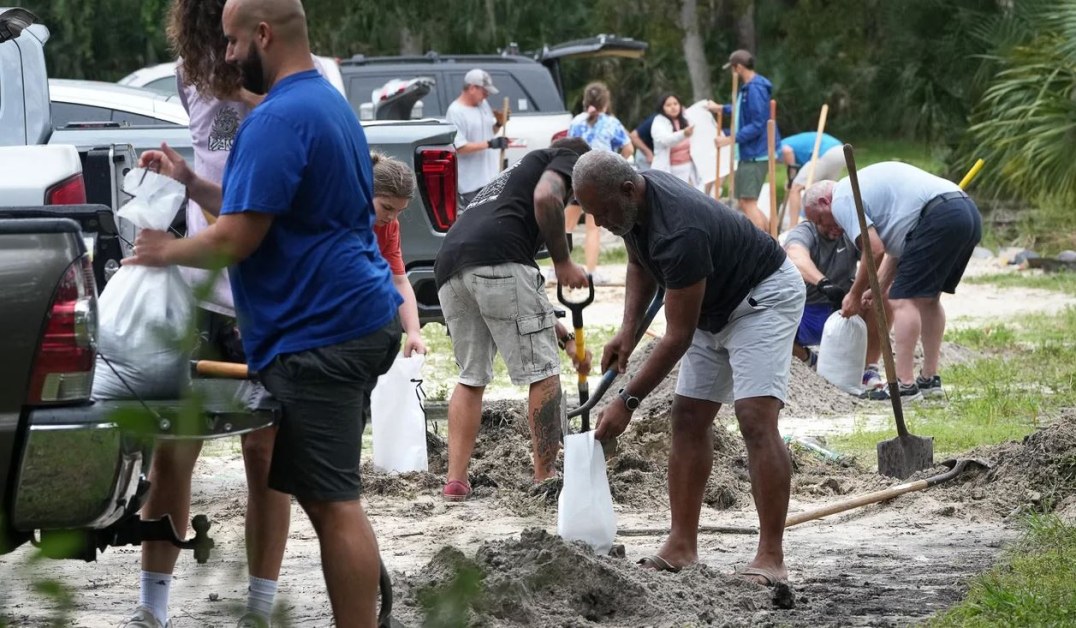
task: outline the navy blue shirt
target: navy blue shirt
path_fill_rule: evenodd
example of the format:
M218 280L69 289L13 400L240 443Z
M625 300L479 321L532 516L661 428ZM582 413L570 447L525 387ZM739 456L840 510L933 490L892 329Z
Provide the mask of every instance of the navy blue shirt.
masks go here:
M344 97L314 70L291 75L273 85L264 101L249 114L240 127L224 172L222 214L249 212L273 214L274 220L267 234L254 253L231 268L230 277L245 348L251 368L261 371L278 355L332 345L366 335L390 322L402 300L392 283L390 270L379 252L373 228L372 168L367 141L356 117Z
M635 130L639 137L650 150L654 151L654 143L652 135L652 125L655 118L658 114L651 114L651 115L641 122Z

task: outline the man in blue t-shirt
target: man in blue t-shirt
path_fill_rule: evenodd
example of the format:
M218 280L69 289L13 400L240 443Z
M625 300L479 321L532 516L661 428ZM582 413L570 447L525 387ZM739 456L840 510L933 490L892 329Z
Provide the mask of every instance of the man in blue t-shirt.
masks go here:
M215 267L228 263L248 363L283 409L269 475L269 487L295 496L312 521L323 549L323 568L337 625L375 625L379 569L376 539L360 503L359 453L369 398L378 377L389 369L400 346L401 326L396 312L401 301L373 234L372 169L366 137L346 100L313 69L304 13L300 0L228 0L223 12L223 29L228 42L227 60L240 66L246 88L267 96L240 126L220 187L198 177L167 147L143 155L142 164L158 163L163 171L186 185L191 197L206 209L220 208L220 220L191 239L173 240L166 232L142 231L131 264Z
M811 158L818 132L804 132L784 138L781 143L780 150L782 159L789 167L790 175L788 179L790 183L786 213L798 219L802 205L802 196L807 186L812 167ZM845 165L842 141L824 132L821 137L818 160L813 166L814 170L812 183L824 180L838 180Z

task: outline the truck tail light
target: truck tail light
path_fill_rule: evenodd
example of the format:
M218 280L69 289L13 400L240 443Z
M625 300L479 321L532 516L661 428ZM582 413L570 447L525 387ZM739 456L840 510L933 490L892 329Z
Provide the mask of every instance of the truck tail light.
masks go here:
M564 138L568 137L568 128L558 132L554 134L551 138L551 143Z
M419 154L419 170L423 179L422 192L434 228L440 232L446 232L456 220L458 200L457 191L457 156L453 147L421 148Z
M65 402L89 399L92 387L96 352L97 318L95 288L92 266L88 255L83 255L67 268L54 293L33 367L27 399L30 404Z
M84 180L82 174L77 174L49 188L45 194L45 205L77 205L86 204L87 200Z

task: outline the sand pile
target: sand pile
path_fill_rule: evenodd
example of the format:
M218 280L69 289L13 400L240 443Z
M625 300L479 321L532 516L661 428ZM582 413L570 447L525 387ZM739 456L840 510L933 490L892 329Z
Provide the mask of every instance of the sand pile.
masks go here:
M985 472L969 473L947 485L943 485L931 490L935 499L944 500L993 516L1006 517L1026 512L1047 513L1071 509L1076 502L1076 411L1069 411L1056 422L1026 437L1020 442L1012 442L974 450L967 457L981 459L994 466Z
M626 559L595 555L588 546L566 542L539 529L527 529L519 539L482 544L472 560L453 547L444 547L421 572L402 583L404 607L419 614L427 626L485 625L490 626L581 626L595 623L625 626L652 625L723 625L731 615L742 619L746 625L754 614L768 614L777 605L788 607L793 601L789 588L768 589L698 564L675 575L644 570Z

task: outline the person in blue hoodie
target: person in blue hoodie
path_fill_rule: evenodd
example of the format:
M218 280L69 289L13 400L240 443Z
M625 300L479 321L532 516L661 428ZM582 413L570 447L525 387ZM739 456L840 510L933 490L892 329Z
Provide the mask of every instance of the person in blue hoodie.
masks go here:
M719 148L736 143L738 153L738 162L735 174L735 189L740 209L758 228L768 231L769 216L758 208L758 196L768 176L768 155L767 122L769 118L769 103L772 96L772 83L754 70L755 60L752 54L745 50L736 50L730 55L729 61L722 67L739 76L740 86L738 97L737 118L734 122L735 135L717 138L716 143ZM732 105L724 105L724 115L732 116ZM779 133L775 144L781 143Z

